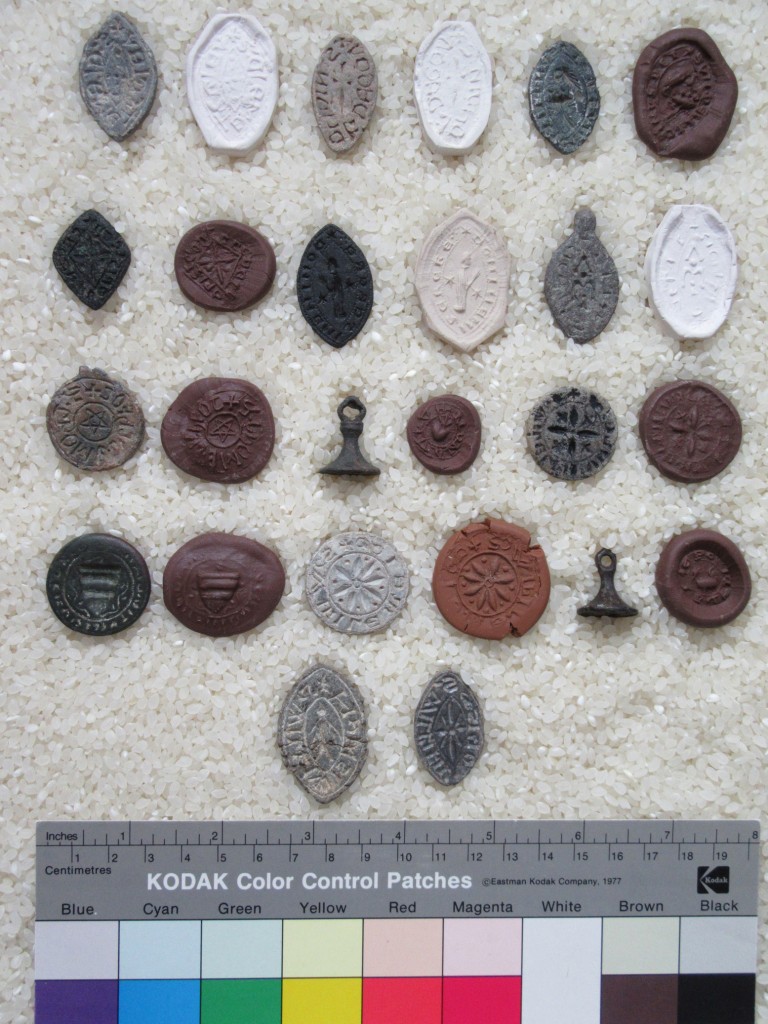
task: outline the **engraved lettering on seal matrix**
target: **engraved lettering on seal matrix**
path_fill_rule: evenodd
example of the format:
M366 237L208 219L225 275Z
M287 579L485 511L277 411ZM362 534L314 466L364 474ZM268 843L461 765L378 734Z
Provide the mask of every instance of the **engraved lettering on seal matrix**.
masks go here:
M555 390L538 402L530 414L527 427L528 446L534 459L541 468L551 476L565 480L582 480L599 472L613 456L617 438L617 424L609 403L594 392L576 387L566 387Z
M297 295L302 314L313 331L334 348L342 348L362 331L370 315L373 305L373 280L369 264L362 251L348 234L334 224L328 224L315 234L308 244L301 258L297 276Z
M414 733L417 753L422 764L439 783L446 786L454 785L462 781L474 767L482 751L484 740L483 716L477 697L457 672L445 671L433 677L424 692L417 707L414 720Z
M365 634L384 630L404 610L409 588L408 566L391 543L374 534L362 533L342 533L324 542L310 559L306 579L306 593L312 610L327 625L340 632L355 634Z
M600 96L591 64L576 46L560 40L545 51L539 60L530 77L528 91L531 118L537 130L558 151L567 155L578 149L590 135L598 118L600 107Z
M461 210L433 230L425 241L417 261L415 283L425 320L429 329L461 351L470 352L504 327L508 304L510 264L506 242L502 236L467 210Z
M373 58L360 40L353 36L338 35L326 46L314 71L311 91L313 108L318 128L328 147L335 152L347 152L357 145L372 117L377 100L377 73Z
M52 611L71 630L90 636L113 635L133 625L145 609L150 596L151 582L148 568L142 556L132 545L121 539L106 534L91 534L81 536L69 542L55 556L49 568L46 581L46 592Z
M545 297L556 323L566 336L580 344L590 341L602 332L611 320L618 301L620 285L615 263L595 234L596 218L592 210L582 209L575 214L573 233L555 252L547 267L544 286Z
M276 50L269 34L254 16L241 14L216 14L207 24L189 52L186 69L187 92L191 109L206 142L212 149L235 156L244 156L262 140L270 125L277 102L279 85Z
M100 309L116 291L127 271L131 260L131 252L125 240L105 218L95 210L88 210L76 218L59 238L52 255L54 266L64 282L80 301L94 310Z
M82 366L77 377L69 381L56 391L47 407L46 420L49 436L56 451L73 466L86 471L100 471L113 469L123 464L134 455L144 439L145 422L142 410L132 392L122 384L109 378L103 371Z
M367 756L367 718L364 700L357 686L327 666L320 665L305 673L292 688L280 711L277 740L285 765L304 789L320 803L328 803L342 794L359 776Z
M418 114L425 137L432 148L445 155L461 155L469 152L485 130L490 115L493 85L493 71L490 57L473 24L465 21L453 21L437 25L422 43L417 55L414 72L414 92Z
M123 141L139 127L150 111L157 90L157 69L153 53L132 21L121 13L113 12L99 29L86 43L79 63L79 85L82 98L89 112L107 135L117 141Z
M732 305L738 274L735 242L728 227L716 211L707 205L672 205L656 230L646 256L645 271L651 304L658 315L679 338L697 339L709 338L724 324Z

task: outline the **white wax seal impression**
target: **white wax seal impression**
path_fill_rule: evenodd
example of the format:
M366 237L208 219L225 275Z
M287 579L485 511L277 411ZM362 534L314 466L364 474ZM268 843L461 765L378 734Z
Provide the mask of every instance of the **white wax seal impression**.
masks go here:
M427 326L436 334L462 351L469 352L503 327L507 314L510 262L506 242L495 230L466 210L461 210L433 230L424 242L416 264L415 283Z
M645 271L651 304L659 316L679 338L702 339L710 337L721 327L731 309L737 278L737 257L734 239L728 227L716 211L708 205L675 205L670 208L654 234L646 256Z
M492 61L474 26L467 21L451 21L438 24L422 43L417 54L414 72L414 93L422 129L430 146L444 155L460 155L469 152L485 130L490 115L492 95Z
M268 129L276 106L279 86L276 49L269 34L254 16L239 14L216 14L206 25L189 52L186 70L187 91L190 107L207 144L215 150L237 156L245 155L262 140Z

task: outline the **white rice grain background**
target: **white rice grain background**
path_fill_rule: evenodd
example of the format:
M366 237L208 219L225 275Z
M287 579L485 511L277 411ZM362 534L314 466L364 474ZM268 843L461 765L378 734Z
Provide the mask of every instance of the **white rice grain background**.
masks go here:
M768 249L768 11L763 0L480 2L292 0L248 6L271 32L280 56L280 102L265 141L249 158L232 160L208 151L187 104L183 74L187 50L217 6L204 0L127 0L119 8L135 20L156 54L160 78L156 105L141 129L123 145L109 140L86 112L78 92L77 65L83 45L111 10L91 0L3 0L0 105L3 492L0 516L3 576L1 917L2 1021L31 1022L34 824L42 818L459 817L763 817L766 799L768 615L766 444ZM523 524L546 551L552 575L552 600L538 625L525 638L486 643L456 633L438 614L429 587L436 554L455 529L489 515ZM679 24L699 26L713 35L739 79L739 99L730 132L714 158L699 164L656 159L636 137L631 110L631 70L645 43ZM427 232L463 205L498 228L514 261L507 326L470 356L458 353L425 330L414 286L415 259ZM736 236L740 265L736 300L724 327L710 341L682 342L666 337L648 305L642 262L654 229L672 203L711 203ZM264 626L234 639L210 639L187 630L163 608L162 569L179 545L208 529L242 533L279 551L289 577L283 602ZM177 471L161 450L158 427L171 400L188 382L210 374L242 376L264 388L278 421L275 453L261 476L239 487L200 482ZM296 677L320 660L344 672L358 683L369 706L369 759L357 783L335 804L319 810L283 768L274 738L278 709ZM405 612L384 635L345 637L323 626L306 605L302 576L320 541L348 528L379 532L395 542L410 566L412 588ZM487 131L469 156L445 159L428 151L411 94L413 64L420 41L443 18L472 19L494 60L493 108ZM111 531L139 547L152 570L153 596L139 624L116 637L94 640L71 633L50 613L45 594L47 564L65 541L88 531ZM744 446L730 467L715 480L690 487L665 480L647 463L638 435L638 412L650 388L678 377L710 380L730 396L744 419ZM147 416L148 435L139 455L114 473L83 475L58 458L45 433L45 409L53 391L82 365L99 366L133 388ZM172 274L175 244L190 227L212 217L242 220L265 232L277 250L278 274L271 295L245 314L211 315L186 302ZM710 631L686 627L661 608L652 579L661 549L676 532L696 526L717 528L742 546L752 573L753 601L733 625ZM374 312L361 335L339 352L314 337L298 309L294 280L304 245L329 220L351 233L370 260L375 284ZM566 381L594 388L609 400L620 424L616 456L599 476L577 484L549 480L527 454L523 428L533 402ZM590 205L622 279L617 314L598 340L580 347L564 341L542 298L545 265L582 205ZM441 790L418 765L412 739L412 712L429 677L448 666L460 672L484 703L487 743L481 760L463 785ZM356 33L373 53L379 72L378 112L360 146L347 158L328 155L313 123L309 82L320 51L337 31ZM577 44L594 65L603 103L597 127L582 149L566 159L548 147L529 122L525 83L541 51L561 37ZM134 261L115 297L99 312L88 311L64 286L50 260L55 241L75 216L92 206L109 218L130 245ZM447 391L475 402L484 421L481 453L469 472L449 479L430 475L411 457L404 430L417 403ZM337 448L336 404L353 392L368 404L364 446L383 472L375 483L355 484L316 475ZM641 610L630 622L589 621L575 613L597 588L592 556L601 544L617 550L621 593ZM763 958L759 1020L768 1021Z

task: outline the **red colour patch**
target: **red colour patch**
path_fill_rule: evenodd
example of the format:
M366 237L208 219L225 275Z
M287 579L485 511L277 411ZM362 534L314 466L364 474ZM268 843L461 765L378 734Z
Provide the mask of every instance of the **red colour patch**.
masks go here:
M424 978L367 978L363 980L363 1001L362 1024L441 1024L441 1001L442 979L438 977Z

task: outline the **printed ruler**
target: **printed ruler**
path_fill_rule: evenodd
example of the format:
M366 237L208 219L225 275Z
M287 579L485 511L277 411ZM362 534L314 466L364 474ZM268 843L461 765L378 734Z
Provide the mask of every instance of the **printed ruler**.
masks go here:
M37 830L36 1024L135 1024L480 1024L548 1024L558 1019L574 1024L701 1024L713 1019L748 1024L754 1020L760 824L749 821L454 821L309 821L221 822L45 822Z

